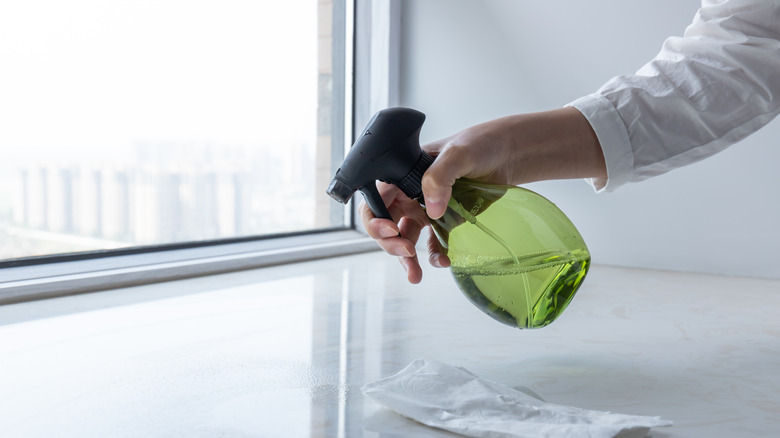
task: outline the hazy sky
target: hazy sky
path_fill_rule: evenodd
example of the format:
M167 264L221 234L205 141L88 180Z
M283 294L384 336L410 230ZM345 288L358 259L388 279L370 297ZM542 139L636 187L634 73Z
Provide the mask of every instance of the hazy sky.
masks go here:
M313 142L315 137L317 70L317 0L214 0L210 1L158 0L150 1L128 0L26 0L0 2L0 151L6 160L33 154L57 155L112 156L111 148L123 148L133 140L198 140L269 143L287 140Z

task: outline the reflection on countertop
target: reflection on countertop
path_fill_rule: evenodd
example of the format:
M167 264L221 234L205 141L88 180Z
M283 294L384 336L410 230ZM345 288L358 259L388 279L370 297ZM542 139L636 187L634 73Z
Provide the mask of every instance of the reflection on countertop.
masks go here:
M400 266L393 258L379 252L0 307L0 437L182 436L281 437L435 437L456 436L416 424L379 408L360 393L362 384L394 373L418 356L465 367L477 375L513 386L527 386L550 402L630 414L657 415L675 422L675 426L652 431L654 437L767 436L780 433L780 281L595 266L569 308L552 326L524 332L499 324L473 307L457 290L447 270L427 269L421 285L408 285Z

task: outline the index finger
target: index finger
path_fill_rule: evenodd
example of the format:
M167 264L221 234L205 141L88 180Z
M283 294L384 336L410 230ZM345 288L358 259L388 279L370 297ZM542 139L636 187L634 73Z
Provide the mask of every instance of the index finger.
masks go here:
M359 209L361 220L369 236L374 239L378 239L397 236L400 234L400 230L395 222L387 219L379 218L375 217L366 203L362 202Z

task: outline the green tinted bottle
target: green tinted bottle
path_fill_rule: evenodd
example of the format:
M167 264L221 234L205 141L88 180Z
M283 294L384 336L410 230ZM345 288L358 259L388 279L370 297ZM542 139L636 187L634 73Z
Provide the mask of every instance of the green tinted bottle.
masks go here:
M564 311L584 279L590 263L590 255L581 236L569 219L552 203L536 193L519 187L491 185L460 179L453 187L453 193L444 216L432 222L432 227L450 259L452 273L461 291L478 308L500 322L520 328L539 328L550 324Z
M519 328L539 328L550 324L564 311L584 279L590 263L590 256L582 237L566 216L552 203L538 194L518 187L484 184L467 180L457 180L444 216L432 222L432 227L451 261L451 270L460 289L474 305L498 321ZM357 190L362 192L370 209L376 217L393 220L376 188L376 180L394 184L412 199L423 201L421 185L422 176L435 159L420 149L419 135L425 116L418 111L406 108L389 108L375 114L346 157L327 190L328 195L345 204Z

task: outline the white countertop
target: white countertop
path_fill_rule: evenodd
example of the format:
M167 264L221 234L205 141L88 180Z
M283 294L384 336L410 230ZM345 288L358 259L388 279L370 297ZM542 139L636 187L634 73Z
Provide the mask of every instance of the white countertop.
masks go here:
M653 429L652 437L780 437L780 281L593 266L582 288L564 314L548 328L522 331L501 325L474 308L457 290L447 270L427 269L422 285L407 285L399 264L390 256L379 252L0 307L0 437L188 437L453 436L395 417L362 396L362 384L395 373L418 356L465 367L479 376L513 386L525 385L552 403L631 414L657 415L675 422L674 427Z

